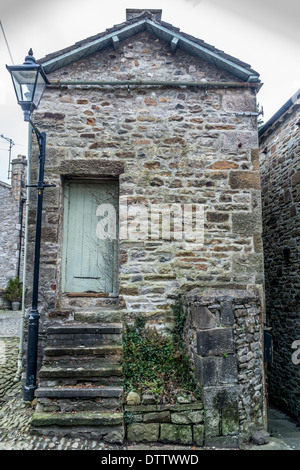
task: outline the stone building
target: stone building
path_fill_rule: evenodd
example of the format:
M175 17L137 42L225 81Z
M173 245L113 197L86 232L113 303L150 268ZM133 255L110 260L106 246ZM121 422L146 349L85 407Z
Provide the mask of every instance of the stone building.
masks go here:
M0 308L10 308L9 304L5 299L5 289L10 278L20 277L22 259L22 255L23 218L25 194L26 174L27 163L25 156L19 155L17 158L12 160L11 185L0 181L0 219L1 223L0 238Z
M268 367L268 386L270 398L275 404L299 419L300 415L300 398L299 394L300 376L299 356L300 342L300 285L299 281L300 275L299 255L300 239L300 215L299 211L300 181L300 91L298 90L259 131L260 146L264 248L265 268L266 321L273 339L273 361Z
M63 50L51 54L40 60L50 80L39 107L33 117L37 126L47 134L46 180L57 187L45 189L40 280L41 342L39 382L36 394L39 402L33 424L47 432L69 432L73 425L91 429L107 440L121 442L124 437L122 406L122 369L118 361L123 324L143 315L148 324L166 331L174 326L174 305L180 301L186 312L186 342L197 381L203 388L203 405L209 418L204 425L204 443L210 439L235 445L240 438L265 425L264 371L262 350L263 320L263 265L256 95L261 85L258 74L248 65L161 20L161 10L127 10L125 22ZM155 439L162 439L161 423L143 423L143 438L155 427ZM32 259L34 244L29 243L28 273L32 274ZM77 404L80 397L94 412L90 423L86 406ZM100 414L111 401L115 404L114 413ZM32 160L31 182L36 178L37 164ZM33 193L31 224L30 231L34 232L34 197ZM87 382L95 387L80 389L78 384ZM74 419L74 397L78 413ZM70 385L61 391L60 385Z

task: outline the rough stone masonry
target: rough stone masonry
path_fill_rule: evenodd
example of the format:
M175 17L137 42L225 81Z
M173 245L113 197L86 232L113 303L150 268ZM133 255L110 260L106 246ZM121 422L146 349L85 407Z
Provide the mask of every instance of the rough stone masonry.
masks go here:
M262 302L263 266L259 163L256 110L256 90L252 88L226 88L226 82L238 81L235 76L178 48L172 53L168 43L145 31L120 42L118 48L109 47L48 74L50 80L156 80L217 81L225 84L215 88L175 87L69 86L65 87L49 86L45 92L38 110L34 114L34 120L40 130L47 133L46 180L57 186L45 190L40 280L41 334L51 321L51 310L101 307L107 299L69 296L63 291L61 281L64 208L63 203L66 180L113 178L118 180L120 204L126 199L129 210L142 206L148 208L161 204L173 205L198 204L203 208L204 218L203 240L183 239L144 238L120 239L119 246L118 291L111 294L118 297L124 320L128 322L141 315L146 317L148 323L163 328L172 327L174 321L172 307L179 297L196 288L218 289L226 296L229 291L236 300L240 291L247 292L240 305L238 301L225 328L215 319L212 325L198 331L198 354L200 359L206 357L204 350L210 334L238 331L244 322L243 340L235 336L229 354L236 367L233 378L236 395L235 410L240 409L244 420L263 426L264 414L263 369L261 357L255 358L256 350L262 351L263 307ZM27 293L29 296L34 243L30 240ZM35 196L33 192L31 199L30 233L34 233L34 206ZM222 362L225 351L213 350L213 363ZM33 157L31 181L36 179L37 165ZM255 371L250 367L257 358ZM133 220L133 212L129 212L129 221ZM246 382L253 380L253 388ZM217 309L213 300L212 311ZM251 305L244 299L251 298Z
M18 158L13 159L11 163L11 184L5 183L0 181L0 217L1 221L0 242L0 308L11 308L10 304L5 297L5 292L9 279L20 276L22 256L20 256L20 250L22 250L22 231L24 227L21 226L22 222L22 214L24 211L24 204L26 173L27 162L25 156L19 155Z
M300 338L299 307L300 303L299 286L300 267L299 263L300 231L299 199L300 191L300 166L299 161L300 145L300 133L299 90L295 94L260 131L262 196L263 206L263 228L266 282L265 288L266 296L266 313L267 323L273 338L273 360L268 369L268 387L270 398L275 404L299 419L300 415L300 399L299 395L300 369L298 361ZM295 361L292 354L296 355Z

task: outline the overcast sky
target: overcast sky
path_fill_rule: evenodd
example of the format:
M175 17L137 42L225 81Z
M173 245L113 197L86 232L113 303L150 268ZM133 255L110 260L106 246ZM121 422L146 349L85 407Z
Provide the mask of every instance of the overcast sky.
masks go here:
M162 19L178 27L184 32L193 35L249 64L259 73L264 84L258 95L258 102L264 109L264 119L265 123L300 87L300 36L299 32L300 0L214 0L53 0L0 0L0 16L15 65L23 62L29 48L32 47L36 58L40 58L124 21L126 8L159 8L163 10ZM23 120L22 112L16 102L9 75L4 65L12 64L1 29L0 31L0 134L12 139L15 144L12 150L12 158L20 154L27 155L27 125ZM0 137L0 181L7 181L8 157L8 143Z

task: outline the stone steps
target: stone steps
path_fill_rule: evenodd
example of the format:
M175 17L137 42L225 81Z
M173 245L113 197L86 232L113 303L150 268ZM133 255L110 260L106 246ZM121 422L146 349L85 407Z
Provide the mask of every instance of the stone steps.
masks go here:
M83 387L83 388L68 386L63 387L40 387L36 392L36 398L45 397L49 397L58 399L61 398L111 398L118 398L122 397L123 389L122 387Z
M63 325L55 325L48 327L47 334L47 347L54 346L88 346L111 345L122 345L122 324L118 323L110 324L101 324L99 323L87 324L76 322L69 322Z
M99 387L95 386L84 386L76 385L72 386L68 386L40 387L36 392L36 396L38 400L39 404L37 411L41 410L45 412L49 411L64 412L70 412L97 411L102 412L110 410L120 412L123 408L123 387L103 386Z
M102 413L61 413L57 414L51 413L35 413L32 419L33 426L38 427L47 425L70 426L76 425L79 426L103 426L122 425L123 413L118 413L104 412Z
M46 435L50 433L75 436L79 433L108 442L116 442L124 439L123 407L122 334L122 322L106 323L100 320L112 317L109 312L81 312L74 312L73 319L64 323L55 323L48 327L42 366L39 372L39 386L36 391L37 405L32 424L33 431Z
M68 324L60 325L55 325L48 327L47 331L47 335L51 338L51 335L75 334L99 334L97 335L104 334L118 334L122 333L122 324L118 323L106 324L97 323L91 324L87 324L76 322L69 322Z
M39 374L40 384L49 381L55 381L56 385L67 383L82 383L84 380L98 385L103 385L109 383L114 383L122 384L122 369L121 365L117 364L104 363L102 364L96 363L95 361L87 363L79 363L79 365L77 360L77 364L66 363L65 365L51 366L52 365L42 366Z
M66 347L60 346L46 347L44 351L44 363L54 359L54 358L58 359L61 357L83 357L81 356L90 357L101 357L112 358L119 362L121 359L123 350L122 345L102 345L98 346L74 346Z

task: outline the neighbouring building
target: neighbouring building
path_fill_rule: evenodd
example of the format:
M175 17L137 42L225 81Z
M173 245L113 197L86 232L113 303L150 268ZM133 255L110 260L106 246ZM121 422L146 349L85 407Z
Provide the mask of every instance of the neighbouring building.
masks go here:
M27 169L27 164L26 157L19 155L17 158L12 160L11 184L0 182L0 219L1 223L0 238L0 308L11 308L10 304L5 298L5 291L10 278L20 277L22 260L23 221L24 203L26 194L25 189Z
M50 80L39 107L33 117L38 128L47 133L46 181L57 186L45 189L40 280L40 346L39 381L36 393L38 404L33 423L41 432L66 433L85 431L111 442L122 442L124 438L122 390L122 370L119 361L123 325L143 315L148 324L166 331L174 325L174 305L180 300L186 312L186 342L197 381L203 391L202 401L207 418L197 421L172 421L169 414L164 423L137 419L140 439L173 442L182 430L189 432L185 443L221 443L235 447L240 439L265 426L266 415L264 390L263 337L264 320L262 226L256 96L261 85L258 74L248 65L161 20L161 10L127 10L125 22L40 60ZM27 291L30 295L34 241L32 236L29 247ZM30 197L29 232L34 233L35 196ZM36 179L37 163L37 147L33 147L31 182Z
M300 214L299 210L300 192L300 90L297 91L259 131L261 171L264 251L265 263L265 281L266 315L267 324L273 339L273 361L268 367L268 391L270 400L296 418L300 419L300 396L299 392L300 380L300 276Z

